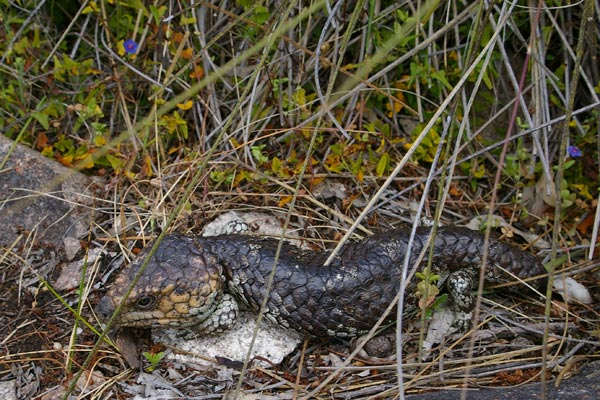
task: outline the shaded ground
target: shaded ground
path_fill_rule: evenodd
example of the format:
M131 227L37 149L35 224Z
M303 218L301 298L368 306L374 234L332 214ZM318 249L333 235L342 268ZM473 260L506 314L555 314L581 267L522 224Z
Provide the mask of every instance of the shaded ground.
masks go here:
M5 253L2 266L3 279L0 283L0 324L3 328L2 347L0 355L0 372L6 378L15 379L19 398L32 398L50 390L50 398L59 395L68 386L86 358L97 337L87 328L75 328L73 316L39 280L42 275L45 280L56 283L60 272L68 269L64 254L50 246L29 248L25 262L12 252ZM111 387L112 396L126 398L136 392L150 396L183 393L187 396L231 391L238 379L240 364L234 360L220 360L220 366L201 367L174 361L159 362L156 372L138 376L137 372L130 372L120 378L121 386ZM393 397L395 390L395 363L358 357L351 365L353 369L345 371L327 391L332 390L345 398L361 398L372 395ZM345 358L350 352L346 343L311 343L305 353L304 367L299 381L300 387L312 387L327 378L331 368ZM255 365L250 369L243 386L246 391L256 387L261 392L284 398L292 395L293 390L272 388L279 381L295 382L302 351L298 350L281 365L266 370ZM492 336L482 329L477 348L489 347L488 356L531 347L534 355L539 354L539 335L514 327L507 331L496 326ZM557 389L549 385L550 398L594 398L598 386L595 381L594 369L590 366L575 373L576 379L563 381ZM89 390L98 385L108 385L107 378L123 367L123 359L106 349L96 356L93 370L97 379L89 381L86 389L84 384L79 385L80 390ZM523 370L503 373L501 365L496 366L497 371L481 381L483 385L516 385L536 376L540 368L527 368L526 358L514 357L513 365L522 364ZM521 388L476 390L471 388L467 398L489 399L538 398L539 385L533 384ZM416 399L457 399L461 396L455 389L440 392L428 393L408 397ZM147 350L151 352L171 351L161 346L153 345L137 333L138 348L134 351ZM70 353L71 363L66 362L66 350L74 330L79 332L76 336L77 350ZM405 333L408 343L418 342L418 326L412 325ZM77 293L72 289L64 292L66 301L72 305L76 305ZM424 378L432 386L445 386L449 383L424 374ZM486 369L487 360L475 365L475 372ZM421 369L408 363L407 372L415 374ZM447 357L445 369L451 369L453 360ZM569 333L577 335L576 327L569 327ZM186 380L170 377L175 372ZM427 387L424 382L417 381L417 387ZM526 337L531 339L522 343L516 339ZM542 309L532 308L531 313L542 312ZM457 350L454 357L461 358L462 352ZM435 374L435 367L428 366L429 372ZM93 290L92 299L96 298L99 291ZM474 377L471 381L476 386L480 382ZM148 367L148 360L142 360L142 365ZM460 381L448 374L449 380ZM89 317L89 312L84 309L84 315ZM358 384L365 388L354 388ZM557 377L554 372L549 378ZM408 392L415 392L414 386Z
M56 386L62 387L69 382L73 375L65 371L64 346L68 343L73 328L72 315L48 291L42 290L32 293L28 290L22 290L19 296L20 269L16 266L3 272L5 277L0 288L5 295L0 300L0 322L6 334L1 338L3 346L0 356L1 374L6 377L18 377L20 398L30 398ZM591 375L592 370L576 371L575 378L563 381L557 389L549 384L549 399L598 398L598 378ZM170 362L159 364L159 372L164 378L167 370L176 370L184 376L210 378L203 383L215 389L229 387L236 382L238 375L234 372L222 382L222 367L206 370ZM316 377L327 378L327 372L314 370L319 365L326 367L335 361L331 352L343 359L348 352L343 345L310 347L307 356L311 359L306 362L310 367L301 380L301 385L309 384ZM539 384L516 389L499 389L470 391L467 399L491 399L538 398ZM372 379L389 381L384 385L376 384L373 391L366 391L373 394L386 390L393 390L395 378L389 368L381 369L375 365L368 367L369 363L358 361L352 364L360 366L362 371L370 371L367 380L360 378L366 384ZM248 387L267 387L274 383L272 377L252 368L246 379ZM299 359L295 356L289 360L287 366L274 368L275 375L293 382L297 372L294 366ZM455 390L424 394L408 398L428 400L461 398ZM76 338L81 350L90 349L96 337L86 329ZM348 386L360 376L348 371L340 380L340 389ZM74 361L78 364L82 363L87 355L85 351L71 353ZM110 375L110 365L117 367L118 363L110 362L100 369ZM126 388L137 377L134 372L124 383ZM349 390L347 398L363 398L350 395L356 390ZM152 351L147 343L143 348ZM160 347L154 347L155 351L160 351ZM290 393L288 389L280 394ZM73 368L73 373L77 372L77 368Z
M555 386L555 382L549 382L546 387L546 399L551 400L557 400L561 399L570 400L592 400L600 398L600 362L596 361L585 365L573 374L571 378ZM443 391L411 396L407 396L407 399L416 400L457 400L461 399L472 400L487 400L542 399L540 382L519 387L501 387L467 391L465 397L461 394L459 390L451 391L447 390Z

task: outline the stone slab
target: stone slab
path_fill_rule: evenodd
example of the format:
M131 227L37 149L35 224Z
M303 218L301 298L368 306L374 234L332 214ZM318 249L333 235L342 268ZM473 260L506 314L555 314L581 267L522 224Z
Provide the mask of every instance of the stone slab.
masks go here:
M58 163L25 146L18 144L0 134L0 227L0 247L22 247L26 241L33 240L36 245L73 248L73 243L84 237L90 226L90 213L93 200L90 189L93 181L81 173L65 167Z

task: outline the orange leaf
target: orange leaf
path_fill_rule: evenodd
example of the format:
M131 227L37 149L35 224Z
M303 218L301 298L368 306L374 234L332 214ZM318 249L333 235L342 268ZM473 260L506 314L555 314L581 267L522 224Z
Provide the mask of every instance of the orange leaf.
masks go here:
M583 235L587 235L595 220L595 213L591 212L587 214L587 216L576 228L579 233Z
M451 186L449 190L450 195L456 197L462 196L462 192L459 188L455 186Z
M48 138L46 134L44 132L40 132L38 135L35 145L38 150L43 148L47 147L48 142Z
M67 155L63 157L62 155L58 154L57 153L56 158L61 164L65 166L70 167L73 165L73 156L71 155Z
M204 75L204 71L202 67L200 66L196 66L194 70L189 76L190 78L201 79Z
M187 60L191 59L193 55L193 49L191 48L185 48L181 53L181 57Z
M179 43L183 40L184 36L184 34L180 32L174 32L171 38L171 40L175 43Z
M291 201L293 197L292 195L282 196L278 203L279 208L280 207L283 207Z
M364 174L361 168L356 175L356 177L358 181L359 182L363 182L364 180Z

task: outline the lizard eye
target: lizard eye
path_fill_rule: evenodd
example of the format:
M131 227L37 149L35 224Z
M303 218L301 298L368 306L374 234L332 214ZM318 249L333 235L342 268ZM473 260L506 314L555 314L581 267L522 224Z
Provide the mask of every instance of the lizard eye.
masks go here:
M155 301L154 297L150 296L144 296L139 299L136 304L137 308L144 310L149 308L153 305Z

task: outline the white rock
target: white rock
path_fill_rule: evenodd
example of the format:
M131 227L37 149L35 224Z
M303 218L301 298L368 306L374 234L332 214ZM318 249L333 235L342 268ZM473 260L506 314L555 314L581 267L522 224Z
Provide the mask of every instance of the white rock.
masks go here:
M551 244L534 233L524 231L517 229L506 221L504 218L493 214L490 221L493 227L504 227L508 229L513 233L523 238L527 243L531 243L532 246L539 249L547 249L551 248ZM465 226L470 229L478 231L485 227L487 216L477 216L472 219Z
M200 364L211 364L215 361L215 357L223 357L233 361L244 362L256 327L256 315L246 311L240 313L238 320L232 329L220 334L204 336L189 340L181 339L182 330L153 330L153 340L175 348L187 354L171 354L166 356L183 362L191 360ZM263 318L257 337L252 348L251 357L261 356L274 364L278 364L302 342L302 336L296 332L271 323Z
M206 225L201 235L206 237L210 236L225 235L235 233L245 233L279 238L283 230L282 225L283 221L280 221L271 214L255 212L242 213L237 211L231 211L222 214L214 220ZM286 241L301 247L302 243L297 232L296 232L289 227L285 234Z
M434 311L433 315L428 328L427 335L422 345L423 360L427 360L429 358L433 345L443 342L445 337L451 333L457 330L453 325L459 318L464 319L468 319L468 315L463 313L459 317L458 313L447 307L440 307Z
M591 295L587 289L581 284L573 279L569 277L560 277L556 279L555 278L553 286L556 291L562 296L567 303L579 302L585 304L589 304L593 301Z

